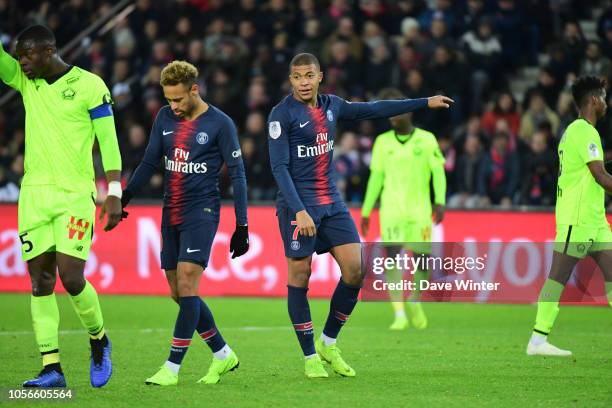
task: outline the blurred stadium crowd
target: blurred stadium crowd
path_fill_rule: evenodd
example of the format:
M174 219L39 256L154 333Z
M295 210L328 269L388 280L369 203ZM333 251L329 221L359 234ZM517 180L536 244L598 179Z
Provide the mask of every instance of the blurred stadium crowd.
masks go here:
M583 74L611 76L612 42L612 8L609 3L593 0L247 0L135 0L135 10L106 34L87 38L83 54L68 62L100 74L113 94L116 124L124 163L124 177L128 179L143 155L154 115L165 102L158 83L162 66L174 59L185 59L198 66L204 98L230 115L238 127L247 172L250 200L271 200L277 191L268 164L266 118L271 108L289 91L288 64L295 52L310 52L320 57L325 75L321 90L353 100L374 100L383 88L398 87L409 99L445 93L457 101L452 109L444 112L421 110L414 114L415 125L434 132L446 157L450 207L485 207L491 205L554 205L557 170L556 144L565 127L576 117L568 88L574 77ZM88 0L50 1L0 0L0 41L9 50L16 33L31 23L45 23L55 32L60 48L108 11L115 2ZM376 135L390 127L387 120L343 124L336 141L334 162L338 183L348 202L361 202L367 181L370 150ZM20 176L23 172L24 122L18 96L0 110L0 201L17 201ZM612 114L598 125L607 158L612 158ZM521 76L527 66L538 72L525 91L511 91L512 81ZM162 193L162 172L158 173L140 197L160 197ZM597 34L587 39L578 21L595 21ZM104 185L99 153L94 153L102 190ZM231 194L225 175L220 187L225 198ZM9 90L2 84L2 94Z

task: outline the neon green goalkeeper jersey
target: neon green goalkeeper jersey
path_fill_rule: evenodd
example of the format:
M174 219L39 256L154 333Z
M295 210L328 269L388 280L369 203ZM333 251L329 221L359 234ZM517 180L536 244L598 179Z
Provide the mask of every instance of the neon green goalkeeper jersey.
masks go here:
M575 225L595 227L608 226L605 214L605 193L603 188L596 182L587 165L591 161L603 161L603 151L598 131L586 119L578 118L568 126L559 143L558 150L560 165L557 191L556 212L556 224L561 225Z
M17 61L0 47L0 77L3 81L21 94L26 113L25 126L25 157L24 161L25 173L21 186L46 185L56 185L70 191L95 191L94 172L92 154L94 139L94 126L93 122L96 118L96 108L107 105L110 110L111 97L108 89L101 78L94 74L75 66L54 82L50 84L43 78L28 79L21 69ZM102 140L100 136L105 136L112 147L112 154L103 154L105 171L121 169L121 160L113 128L112 135L98 135L101 147L107 144L107 140Z
M415 127L413 132L404 143L397 137L395 131L391 130L380 135L375 139L370 166L371 174L362 210L362 215L368 217L380 193L380 219L408 222L420 222L431 220L432 210L430 192L430 180L434 177L434 194L436 204L445 205L446 182L444 172L444 159L434 134ZM382 186L378 186L377 178L382 177Z

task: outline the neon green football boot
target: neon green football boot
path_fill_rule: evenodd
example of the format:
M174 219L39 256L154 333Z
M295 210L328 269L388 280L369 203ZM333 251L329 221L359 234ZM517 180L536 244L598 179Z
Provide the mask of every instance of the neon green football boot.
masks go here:
M145 384L150 385L173 386L178 385L178 374L173 373L165 364L161 366L158 372L149 378L145 379Z
M324 367L323 363L320 358L318 354L313 357L305 360L305 375L309 378L326 378L329 376L327 372Z
M342 358L340 349L334 344L326 346L322 339L318 339L315 343L315 348L320 357L325 361L329 363L334 371L340 375L348 377L354 377L356 374L355 370L350 367Z
M225 374L238 368L239 366L239 361L237 356L234 351L232 351L225 359L221 360L214 357L206 375L196 382L198 383L209 384L215 384L219 382L221 376Z

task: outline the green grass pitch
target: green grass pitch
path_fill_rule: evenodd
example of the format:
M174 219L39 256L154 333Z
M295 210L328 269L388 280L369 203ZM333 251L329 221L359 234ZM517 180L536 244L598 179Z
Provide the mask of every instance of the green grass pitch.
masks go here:
M454 304L425 304L430 327L423 331L392 332L387 329L393 315L388 303L360 303L340 335L339 344L345 358L357 371L357 378L342 378L333 374L328 379L308 380L303 375L303 358L288 318L285 299L221 298L207 299L222 333L242 361L239 369L223 377L220 384L204 386L195 382L206 372L211 356L206 345L196 337L182 365L178 387L168 388L146 386L144 382L167 358L177 307L168 297L102 296L101 301L109 334L113 342L114 375L106 387L94 390L89 384L88 340L66 296L58 296L61 316L60 351L68 385L75 390L75 406L100 407L146 406L151 407L332 406L385 408L398 406L512 406L589 406L612 407L612 310L601 307L562 307L551 342L574 352L574 357L563 359L528 357L524 353L535 311L535 306ZM0 388L17 387L41 368L31 327L28 294L1 294L0 299ZM311 304L316 337L321 333L329 302L314 300ZM34 406L61 406L56 402L46 402ZM23 406L27 403L10 402L6 405Z

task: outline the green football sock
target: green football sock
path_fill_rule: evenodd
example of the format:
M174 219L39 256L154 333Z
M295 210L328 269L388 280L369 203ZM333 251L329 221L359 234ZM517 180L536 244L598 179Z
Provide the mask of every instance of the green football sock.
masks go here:
M609 305L612 307L612 281L610 282L605 282L605 289Z
M539 297L534 331L547 336L551 330L559 311L559 300L564 289L564 285L552 279L547 279L544 284L540 293Z
M33 327L39 351L43 356L43 365L46 365L59 362L59 342L58 337L59 321L60 317L55 295L53 292L51 295L43 296L31 296L31 311Z
M83 325L88 331L92 339L101 339L104 335L103 319L98 297L97 293L91 284L86 280L85 288L78 295L70 297L73 306Z
M393 290L389 290L389 296L392 304L395 311L403 310L404 295L403 290L399 289L395 289ZM386 271L386 281L389 283L399 284L401 282L402 276L401 272L396 269L391 269Z
M426 271L418 269L419 270L416 270L413 276L413 281L415 285L415 289L412 294L411 301L419 301L421 296L420 283L422 281L427 279L428 275L428 271Z

